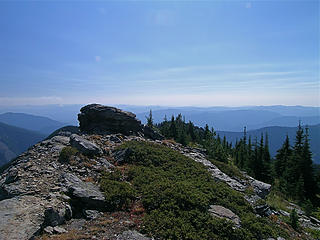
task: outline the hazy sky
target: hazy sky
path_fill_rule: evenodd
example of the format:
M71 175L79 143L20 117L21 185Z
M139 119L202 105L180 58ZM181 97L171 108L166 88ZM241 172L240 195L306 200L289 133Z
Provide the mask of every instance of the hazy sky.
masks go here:
M0 2L0 105L42 104L59 103L79 103L84 104L94 102L109 104L164 105L193 105L204 106L227 105L231 106L248 105L271 105L275 104L320 106L319 65L319 1L286 1L174 1L98 1L93 3L89 1L56 1L44 2L34 1Z

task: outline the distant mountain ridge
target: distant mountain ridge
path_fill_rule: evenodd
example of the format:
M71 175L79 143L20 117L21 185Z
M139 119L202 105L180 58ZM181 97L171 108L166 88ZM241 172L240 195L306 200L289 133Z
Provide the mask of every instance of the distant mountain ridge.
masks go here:
M269 110L249 109L241 109L220 111L214 110L195 109L181 108L172 108L166 109L157 110L152 112L155 123L163 122L165 115L169 121L172 115L176 116L180 113L184 116L186 121L192 121L195 125L203 127L207 124L216 130L223 131L242 131L244 126L249 130L257 129L265 127L278 126L292 127L297 126L300 120L303 124L310 125L320 124L320 115L309 116L308 113L316 113L316 111L305 113L308 115L286 116L282 115L278 112ZM143 112L136 115L142 122L146 123L146 116L148 116L149 112Z
M0 122L0 166L6 163L29 148L31 146L44 139L46 136L40 133L31 131L13 126L8 125Z
M1 114L0 115L0 122L4 123L9 125L18 127L48 135L54 131L55 130L64 126L66 124L51 119L46 117L39 116L23 113L18 113L9 112Z
M247 133L247 138L251 137L253 143L256 137L259 143L261 135L267 133L268 133L270 154L275 157L276 152L282 145L284 141L287 134L288 134L290 141L290 145L294 145L297 127L284 127L275 126L271 127L267 127L255 130L249 130ZM320 164L320 150L319 146L320 140L320 124L308 126L309 130L310 146L313 156L314 162ZM220 137L226 136L226 139L234 145L236 141L243 137L243 132L216 131Z
M193 114L198 114L208 112L220 112L244 110L263 111L272 112L279 115L275 117L287 116L304 117L316 116L320 119L320 107L298 106L286 106L282 105L264 106L253 106L231 107L222 106L202 107L187 106L177 107L151 105L126 105L122 104L113 106L135 113L139 119L145 122L145 116L148 115L150 108L153 112L155 122L161 122L166 114L169 119L172 113L176 115L180 113L192 117ZM47 117L56 121L65 123L65 125L78 125L77 116L82 105L78 104L68 104L64 105L52 104L53 105L29 106L0 106L0 113L13 112L20 112ZM220 128L213 126L216 130L235 131L241 131L244 126L240 126L240 129ZM261 125L260 125L255 128L266 127ZM273 119L266 119L264 122L269 121ZM305 122L310 125L316 124ZM113 105L111 104L105 103L105 105Z

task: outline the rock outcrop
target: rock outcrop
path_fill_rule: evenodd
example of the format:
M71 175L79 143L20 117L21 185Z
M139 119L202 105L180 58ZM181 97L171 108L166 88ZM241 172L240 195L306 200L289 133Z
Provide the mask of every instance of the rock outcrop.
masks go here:
M84 107L80 109L81 114L78 114L78 118L80 125L80 131L88 133L121 133L126 135L135 134L133 133L144 132L140 121L136 119L136 115L132 113L121 110L113 107L105 106L98 104L92 104Z
M99 105L101 104L92 104L84 107L80 109L81 114L78 114L78 118L80 127L80 131L86 133L106 134L119 133L126 135L130 135L143 136L154 140L158 139L159 140L163 139L162 135L151 128L142 124L140 120L136 119L136 115L133 113L121 110L114 107Z

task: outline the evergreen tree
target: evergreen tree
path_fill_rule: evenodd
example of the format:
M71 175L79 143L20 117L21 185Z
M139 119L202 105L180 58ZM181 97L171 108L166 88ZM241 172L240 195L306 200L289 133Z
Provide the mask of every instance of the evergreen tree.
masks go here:
M189 120L188 127L188 133L190 136L192 141L195 141L196 139L195 131L193 123L190 121Z
M267 133L266 133L264 149L263 170L263 181L269 182L270 184L271 180L271 158L269 150L268 135Z
M308 198L312 199L316 193L317 189L316 190L316 185L314 173L312 157L312 154L310 150L309 137L309 130L307 126L305 129L304 142L302 156L303 154L301 166L302 168L302 174L304 181L304 189Z
M286 134L286 138L282 146L277 152L275 159L274 165L276 177L283 177L283 174L285 170L289 163L289 159L292 155L292 150L290 146L288 134L287 136Z
M223 148L226 149L228 148L227 143L226 137L224 134L223 141Z
M152 111L150 108L149 116L147 117L146 115L147 122L147 126L151 128L153 128L153 120Z
M173 137L171 138L175 139L177 138L177 129L175 119L173 115L172 115L170 123L169 132L169 137Z

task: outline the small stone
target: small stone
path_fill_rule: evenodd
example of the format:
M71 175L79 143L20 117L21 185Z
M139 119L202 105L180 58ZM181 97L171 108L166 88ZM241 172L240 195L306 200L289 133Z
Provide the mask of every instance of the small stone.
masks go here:
M66 233L67 233L67 229L66 231L64 228L57 226L56 225L53 229L54 232L59 234Z
M287 218L290 214L287 212L283 210L279 210L280 214L284 216L287 216Z
M117 240L151 240L151 238L146 237L138 232L137 231L133 231L129 230L130 231L124 231L122 234L118 235Z
M53 231L54 231L52 226L47 226L46 229L45 227L43 231L46 233L51 235L52 233L53 235Z
M86 210L85 209L84 214L86 217L86 218L90 220L98 218L100 214L100 212L96 210Z

